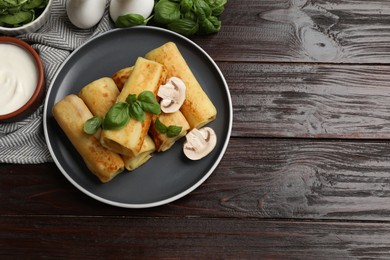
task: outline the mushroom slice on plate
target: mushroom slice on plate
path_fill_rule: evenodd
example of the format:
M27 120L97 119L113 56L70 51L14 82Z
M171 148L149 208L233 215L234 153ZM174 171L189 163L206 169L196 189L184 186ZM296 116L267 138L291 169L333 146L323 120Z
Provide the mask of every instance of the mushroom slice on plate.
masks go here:
M160 103L161 107L161 110L166 113L172 113L178 111L182 105L185 99L185 95L186 89L185 83L179 78L175 77L171 77L166 83L166 84L160 86L157 95L158 96L162 99Z
M214 148L216 144L217 140L216 135L213 129L209 127L204 127L200 129L195 128L189 132L186 136L186 142L184 143L183 150L184 154L191 160L198 160L204 157L210 153Z

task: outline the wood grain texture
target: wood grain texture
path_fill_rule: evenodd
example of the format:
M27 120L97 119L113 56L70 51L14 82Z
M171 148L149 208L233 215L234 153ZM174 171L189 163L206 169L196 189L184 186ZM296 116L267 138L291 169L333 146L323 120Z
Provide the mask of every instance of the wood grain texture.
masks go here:
M273 62L277 61L290 62L360 63L390 63L390 24L388 20L390 12L390 2L386 0L367 1L361 0L286 0L264 1L248 0L244 1L230 0L227 4L225 10L221 18L222 22L222 28L218 35L211 37L201 37L195 38L196 42L205 48L217 61L232 61Z
M234 113L233 128L233 136L270 137L325 138L368 139L390 139L389 113L390 109L390 68L386 66L361 66L294 64L269 64L220 62L219 66L226 77L231 93Z
M390 206L388 198L390 191L390 171L389 154L390 144L377 142L335 142L304 140L284 140L234 139L230 144L227 154L215 173L203 186L192 194L190 203L195 203L191 207L204 210L219 209L213 213L223 217L227 214L236 217L279 218L327 219L360 220L373 220L388 221L390 214ZM207 197L214 198L208 202Z
M377 221L390 221L390 142L351 142L303 140L293 140L233 138L223 159L217 169L206 182L186 197L165 206L142 210L133 210L117 208L100 203L84 195L69 183L53 164L31 166L18 166L17 170L11 165L0 165L0 198L1 215L15 216L20 215L87 215L159 216L228 217L270 219L362 220Z
M232 97L234 113L232 137L225 155L213 174L198 188L185 197L166 205L154 208L133 210L110 206L94 200L75 188L61 173L54 163L31 165L0 164L0 259L43 259L300 259L390 259L390 83L390 0L229 0L222 16L222 28L218 34L193 38L218 64L227 80Z
M390 224L385 224L296 222L244 220L238 219L162 218L147 218L89 217L81 218L75 217L38 216L29 218L17 217L0 217L0 228L2 232L0 238L0 257L4 259L21 257L58 259L177 259L360 259L388 259L390 247Z

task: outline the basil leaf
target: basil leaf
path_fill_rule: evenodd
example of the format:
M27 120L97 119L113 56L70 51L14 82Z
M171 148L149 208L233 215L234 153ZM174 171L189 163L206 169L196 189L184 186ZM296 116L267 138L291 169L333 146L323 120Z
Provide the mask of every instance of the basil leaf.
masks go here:
M21 11L12 14L2 15L0 17L0 22L10 25L16 26L17 25L21 25L27 23L31 21L35 18L34 13L34 11Z
M157 103L152 103L154 104L148 103L143 102L142 104L141 102L141 106L144 111L152 114L156 114L157 115L161 113L161 108L159 104Z
M196 22L198 21L198 19L196 15L193 11L191 11L181 14L184 16L181 18L186 19L188 19L193 21Z
M14 5L19 5L19 0L5 0L3 1L11 5L16 6Z
M155 4L154 11L154 21L161 24L168 24L180 18L180 4L166 0L161 0Z
M217 16L221 15L222 14L224 10L224 6L227 2L227 0L205 0L206 2L210 7L212 11L212 15Z
M99 129L102 124L102 119L98 116L94 116L86 121L83 128L84 132L91 135L95 134Z
M18 7L14 7L6 9L6 12L0 11L0 13L5 14L14 14L21 11L21 10L20 6L16 6Z
M22 5L28 2L29 1L34 1L32 0L18 0L18 5ZM43 0L47 2L49 1L47 0Z
M157 103L154 93L151 91L147 90L142 92L138 95L137 100L138 100L142 102L152 103L156 102Z
M142 15L138 14L127 14L125 15L119 16L116 21L115 24L117 27L123 28L140 25L146 25L147 21Z
M26 2L28 3L23 4L21 8L25 10L33 9L35 8L39 8L44 4L45 0L32 0L30 1Z
M201 35L209 34L218 32L221 27L221 23L217 18L223 13L225 4L227 3L227 0L155 0L154 17L153 16L155 22L168 29L188 37L196 34Z
M141 106L140 102L136 102L130 105L128 110L130 114L131 117L138 121L143 122L145 119L145 113Z
M154 114L159 114L161 111L161 109L159 104L156 99L154 94L150 91L144 91L138 95L137 100L138 101L139 101L142 108L145 112L148 112Z
M18 0L3 0L1 1L0 2L0 6L3 7L15 7L19 5Z
M168 127L166 135L171 138L172 137L178 136L181 132L183 127L179 126L172 125Z
M203 0L196 0L198 1L194 1L194 10L198 17L199 21L202 21L208 18L211 14L211 9L207 3Z
M127 98L126 99L126 103L128 103L130 105L136 102L136 98L137 99L135 94L129 94Z
M182 13L186 13L192 10L193 4L193 0L181 0L180 4L180 8Z
M48 5L48 0L0 0L0 25L11 28L21 26L28 23L32 21L41 15L44 9Z
M166 125L165 125L157 118L154 123L154 126L157 131L163 134L165 134L170 138L174 137L180 134L182 130L182 127L180 126L171 125L167 127Z
M105 116L104 120L103 121L103 128L106 129L111 130L115 130L123 128L128 122L130 119L128 104L127 104L123 102L118 102L111 107Z
M214 16L210 16L210 17L200 22L199 27L199 34L208 34L215 33L219 31L221 27L221 22Z
M153 92L149 91L144 91L138 95L138 97L134 94L129 94L124 102L119 102L113 105L108 112L104 118L103 125L105 129L119 129L125 126L131 118L133 118L138 121L143 122L145 119L145 112L157 114L161 112L160 106L157 102Z
M184 18L175 21L167 25L167 28L178 33L188 37L189 36L193 35L198 31L199 27L199 26L197 22L190 19Z
M157 118L154 123L154 126L157 131L163 134L166 134L168 130L168 127L162 123L159 119L160 118Z

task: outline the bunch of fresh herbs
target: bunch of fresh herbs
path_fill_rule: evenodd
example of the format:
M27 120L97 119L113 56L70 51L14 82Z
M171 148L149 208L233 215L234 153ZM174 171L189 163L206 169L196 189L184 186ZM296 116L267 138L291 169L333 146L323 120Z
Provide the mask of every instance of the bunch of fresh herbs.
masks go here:
M12 28L21 26L31 22L35 20L42 13L46 6L49 0L0 0L0 26Z
M137 14L129 14L121 16L117 19L116 24L117 27L128 27L138 25L146 25L150 20L162 27L165 27L169 29L185 36L200 35L215 33L219 31L221 27L221 22L218 17L223 13L225 4L227 3L227 0L157 0L155 4L153 16L146 19L141 15Z

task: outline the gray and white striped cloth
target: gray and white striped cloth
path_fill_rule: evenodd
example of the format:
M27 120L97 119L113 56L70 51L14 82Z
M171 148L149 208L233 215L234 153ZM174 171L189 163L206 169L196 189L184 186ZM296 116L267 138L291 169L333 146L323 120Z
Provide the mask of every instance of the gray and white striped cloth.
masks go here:
M54 0L50 20L40 29L36 32L18 36L19 38L28 42L37 50L42 60L44 67L47 87L49 86L56 72L72 51L91 38L115 27L110 20L108 13L108 1L104 16L100 22L94 28L81 30L73 26L69 20L66 13L66 0ZM52 161L51 157L46 144L43 131L43 103L31 116L19 122L13 123L0 123L0 163L33 164L48 162Z

